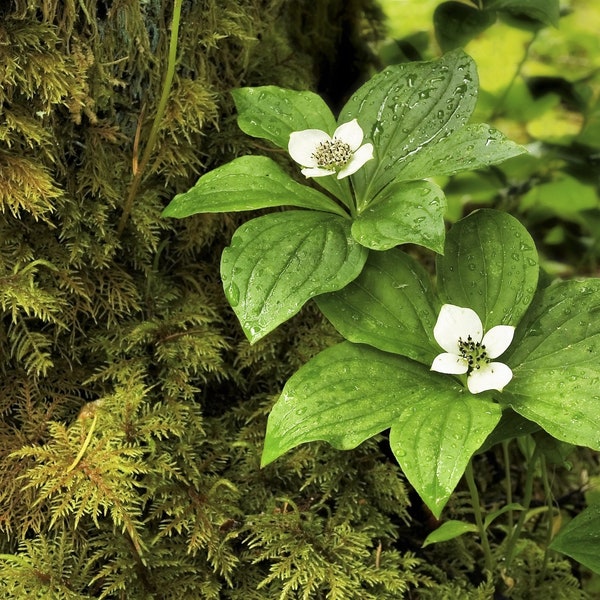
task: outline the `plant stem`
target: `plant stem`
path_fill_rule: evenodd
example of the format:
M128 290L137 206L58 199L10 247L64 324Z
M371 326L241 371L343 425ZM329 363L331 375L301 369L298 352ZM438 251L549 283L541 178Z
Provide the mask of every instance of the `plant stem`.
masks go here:
M533 482L535 467L539 454L539 449L537 445L531 457L527 462L527 473L525 485L525 491L522 504L524 508L520 513L518 521L514 529L511 533L506 549L505 558L505 569L508 572L516 550L516 544L519 538L525 522L531 502L533 491Z
M548 475L548 470L547 463L543 455L541 458L541 470L544 493L547 503L547 516L548 514L546 537L545 549L543 563L540 575L540 581L545 580L547 566L549 555L549 545L552 540L554 508L553 503L553 497Z
M478 528L484 554L485 558L485 567L491 574L493 571L493 567L494 563L486 531L484 525L481 509L480 500L476 484L473 476L472 459L471 459L468 464L465 471L465 477L469 490L476 524Z
M508 448L509 446L509 441L503 441L502 446L505 474L505 485L506 501L507 505L512 504L512 485L510 467L510 457ZM512 530L514 526L513 510L508 510L508 522L509 530Z
M131 183L118 226L117 233L120 237L124 229L131 212L136 195L142 178L143 172L149 160L154 147L165 111L175 71L176 58L178 41L178 32L180 23L181 9L183 0L174 0L167 67L162 89L161 95L152 126L142 157L138 165L133 174L133 178Z

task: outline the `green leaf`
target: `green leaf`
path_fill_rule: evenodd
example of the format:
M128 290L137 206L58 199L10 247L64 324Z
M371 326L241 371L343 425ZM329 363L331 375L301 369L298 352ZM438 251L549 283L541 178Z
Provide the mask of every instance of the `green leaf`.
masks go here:
M560 441L543 430L541 430L532 435L536 446L542 453L548 465L556 465L564 468L570 470L573 464L566 459L574 452L575 445Z
M363 245L374 250L386 250L398 245L408 243L418 244L440 253L443 252L443 247L445 234L444 215L446 204L444 193L437 185L427 181L414 181L416 182L393 183L386 187L368 207L353 221L352 232L355 239Z
M552 541L549 547L553 550L558 551L569 556L596 573L600 574L600 555L598 551L600 540L600 503L588 507L564 527Z
M266 215L247 222L236 231L229 246L223 252L221 263L221 274L227 299L237 316L248 339L255 342L297 313L306 301L316 295L341 289L359 275L369 251L353 240L350 231L350 220L327 213L312 211L289 211Z
M436 38L441 48L444 52L466 45L472 39L484 31L494 23L496 19L495 11L481 10L476 7L452 1L453 2L444 2L436 7L433 18Z
M423 548L431 544L448 541L456 538L466 533L477 533L478 529L475 524L456 520L450 520L443 523L426 537L422 545Z
M418 404L414 402L395 420L390 433L390 445L407 478L436 517L440 515L442 510L464 472L470 459L494 428L501 416L501 409L488 394L471 395L465 388L452 383L452 379L445 375L445 381L424 377L421 386L423 392L429 392L426 400ZM399 389L398 393L404 394L405 389Z
M360 275L340 291L315 297L318 307L339 332L350 342L365 343L381 350L404 355L430 366L440 350L432 335L437 317L437 302L431 287L429 275L414 259L397 249L384 252L371 252Z
M588 109L584 123L580 133L577 137L578 142L589 146L595 149L600 149L600 98L598 98L594 104Z
M556 180L536 185L523 196L519 205L519 210L523 212L529 211L542 217L557 216L564 220L585 224L587 219L581 213L586 210L599 208L599 199L594 186L583 184L575 178L562 173Z
M428 390L421 390L421 378L429 373L425 368L402 357L382 352L364 345L359 345L343 342L321 352L298 370L287 382L280 397L269 414L262 465L268 464L295 446L311 441L324 440L336 448L345 450L354 448L367 439L387 428L411 404L427 400Z
M505 213L489 209L477 210L455 224L447 234L444 256L438 256L437 262L438 284L440 295L445 302L475 310L481 319L486 330L498 324L516 325L527 309L535 293L539 272L537 252L533 240L525 228L513 217Z
M559 0L485 0L485 8L491 10L506 11L515 15L523 15L531 19L537 20L543 23L551 25L558 26L560 14L560 4Z
M507 139L502 133L486 124L467 125L445 139L439 141L435 147L435 152L420 152L414 155L402 173L402 178L413 179L433 176L450 175L467 170L481 169L527 152L525 148Z
M162 213L163 217L183 218L198 213L227 212L253 210L284 205L327 211L346 217L346 212L325 195L314 189L294 181L270 158L259 156L243 156L202 176L191 189L184 193L176 195Z
M496 519L503 514L510 511L520 511L527 510L521 504L517 503L510 503L497 510L491 512L486 515L484 522L484 529L487 530L492 523Z
M391 426L390 441L391 447L408 479L435 515L439 515L462 474L471 455L494 427L500 416L500 408L486 395L473 396L449 377L431 371L425 366L400 356L382 352L371 347L344 342L318 354L289 379L268 420L262 464L267 465L290 449L307 442L322 440L339 449L349 449Z
M515 339L505 360L513 369L514 377L505 391L511 391L506 397L514 410L526 418L537 423L555 438L569 443L600 449L600 326L600 279L591 279L583 281L570 281L557 283L539 291L515 334Z
M280 88L276 86L236 88L232 93L238 113L238 126L248 135L259 138L269 140L279 147L287 150L290 134L295 131L314 128L323 130L330 134L336 129L336 120L330 109L320 96L312 92L306 91L297 91Z
M356 117L363 127L368 127L364 136L374 144L375 160L368 162L352 176L360 206L365 204L394 179L398 181L428 177L432 173L414 174L407 178L402 172L407 169L414 157L420 153L433 153L437 159L436 144L466 124L475 106L478 81L475 64L463 51L452 51L436 62L414 62L391 66L372 78L355 93L341 111L340 122L348 121Z

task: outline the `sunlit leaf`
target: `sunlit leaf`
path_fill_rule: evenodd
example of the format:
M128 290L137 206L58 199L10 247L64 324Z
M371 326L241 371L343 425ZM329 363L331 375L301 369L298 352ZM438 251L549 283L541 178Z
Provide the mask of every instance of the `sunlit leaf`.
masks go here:
M391 426L390 445L406 476L433 513L438 516L458 482L472 454L481 444L500 418L500 407L485 395L473 396L458 384L418 363L397 355L386 353L367 346L345 342L325 350L312 359L290 378L269 416L262 461L265 466L292 448L306 442L322 440L339 449L351 449L370 437Z
M271 86L238 88L232 92L238 113L238 126L248 135L268 140L287 151L291 133L308 129L319 129L332 136L337 126L334 115L321 97L311 91L297 91ZM351 205L349 183L347 179L338 180L335 176L317 178L318 184L343 201L346 206ZM346 120L351 121L354 115Z
M401 413L395 421L390 432L390 445L407 478L437 518L464 472L470 459L494 428L501 416L500 406L487 394L472 395L464 388L452 383L447 374L444 387L433 386L434 379L423 377L422 388L429 391L427 400L411 406Z
M295 131L313 128L332 133L336 127L336 120L330 109L320 96L310 91L295 91L273 86L239 88L232 91L238 114L238 125L247 135L269 140L281 148L287 149L290 134Z
M419 152L412 157L402 174L403 178L414 179L432 176L450 175L467 170L481 169L525 153L526 149L508 139L499 131L485 124L477 124L464 127L451 136L439 141L435 148L435 152Z
M438 61L406 63L389 67L372 78L355 93L341 111L340 122L356 117L368 128L365 132L366 138L375 145L375 160L369 162L352 177L360 204L374 197L388 182L427 177L430 173L403 177L403 170L407 168L415 154L420 152L433 153L437 159L436 144L466 124L474 108L477 94L477 74L474 62L461 51L452 51Z

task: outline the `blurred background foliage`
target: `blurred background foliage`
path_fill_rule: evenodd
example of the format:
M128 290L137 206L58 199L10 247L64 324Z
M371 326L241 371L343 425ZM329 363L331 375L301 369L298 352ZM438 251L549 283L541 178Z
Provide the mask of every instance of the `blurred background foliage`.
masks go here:
M524 222L536 240L541 251L544 269L554 276L599 275L600 207L598 193L600 182L600 5L592 0L563 0L559 3L533 1L512 3L514 11L494 10L501 2L486 0L487 11L477 9L477 0L463 0L455 2L395 0L380 0L387 17L389 38L379 52L384 64L437 56L441 50L460 45L474 58L478 66L480 81L479 100L473 120L488 122L516 141L527 146L529 153L485 172L462 174L441 182L449 199L449 220L454 221L477 206L491 206L510 211ZM531 12L523 15L528 6Z

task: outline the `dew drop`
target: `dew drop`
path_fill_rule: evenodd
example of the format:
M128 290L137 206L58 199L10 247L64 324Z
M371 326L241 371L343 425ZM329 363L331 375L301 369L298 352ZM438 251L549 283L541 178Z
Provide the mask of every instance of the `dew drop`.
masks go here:
M233 309L239 304L240 295L240 291L237 285L232 282L229 286L227 295L230 304Z

